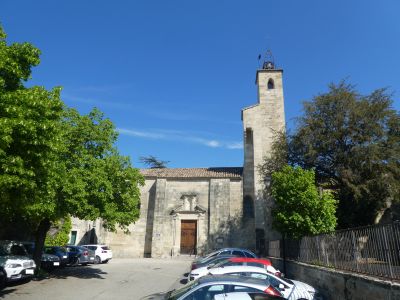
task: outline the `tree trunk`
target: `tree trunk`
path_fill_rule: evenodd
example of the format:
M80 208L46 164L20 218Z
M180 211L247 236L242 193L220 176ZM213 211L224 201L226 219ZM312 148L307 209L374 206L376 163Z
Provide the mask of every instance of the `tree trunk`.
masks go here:
M41 220L35 234L35 246L34 251L33 258L36 264L38 270L40 269L42 253L44 248L44 244L46 236L47 233L50 228L50 220L47 218Z
M392 200L391 198L387 198L386 200L385 198L384 204L382 208L376 212L374 220L374 224L378 224L380 223L382 218L387 210L391 208L392 204Z
M286 277L287 272L286 265L286 234L283 234L282 237L282 248L283 264L283 272Z

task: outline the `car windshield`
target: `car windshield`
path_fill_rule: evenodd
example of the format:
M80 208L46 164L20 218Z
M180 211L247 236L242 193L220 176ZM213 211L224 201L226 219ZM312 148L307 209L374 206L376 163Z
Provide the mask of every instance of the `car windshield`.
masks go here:
M100 247L104 250L108 250L110 249L106 246L105 246Z
M230 259L226 259L224 260L219 262L213 265L212 267L215 268L223 266L232 265L238 265L242 263L235 262L231 262Z
M204 259L208 259L215 256L219 253L219 251L216 251L212 252L204 257Z
M218 260L213 262L208 265L208 268L212 268L221 266L227 264L229 262L229 258L224 258L226 259Z
M190 282L181 288L177 290L173 290L173 291L167 293L165 299L172 300L173 300L177 299L188 291L192 289L198 285L199 284L197 280Z

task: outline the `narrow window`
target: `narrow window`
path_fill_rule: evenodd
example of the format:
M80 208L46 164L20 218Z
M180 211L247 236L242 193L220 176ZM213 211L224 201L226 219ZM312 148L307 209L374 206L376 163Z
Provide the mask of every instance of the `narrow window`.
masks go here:
M244 197L243 206L243 216L245 219L254 218L254 212L253 201L251 197L250 196L246 196Z
M274 83L273 79L269 79L268 84L268 90L273 89L274 89Z

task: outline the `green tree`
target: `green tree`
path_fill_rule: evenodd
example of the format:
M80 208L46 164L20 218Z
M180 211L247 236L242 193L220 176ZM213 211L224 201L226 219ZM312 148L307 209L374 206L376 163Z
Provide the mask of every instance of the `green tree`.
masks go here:
M273 162L287 159L288 165L299 166L305 169L315 169L318 184L333 191L336 198L339 202L337 215L340 228L378 223L386 210L390 209L393 204L399 201L400 189L400 117L398 112L392 108L392 96L384 89L379 89L366 96L361 95L356 91L354 86L343 81L338 84L330 84L328 92L316 96L310 101L304 103L304 115L298 118L297 127L294 132L276 140L277 145L270 158L266 159L262 170L266 177L277 166Z
M22 83L30 77L31 68L39 64L39 50L27 43L6 45L5 36L1 28L0 35L0 206L3 222L16 216L25 220L30 227L34 228L36 243L34 258L38 266L46 235L52 222L72 216L88 220L103 218L106 229L115 230L117 225L126 231L128 225L138 219L140 206L140 193L139 186L145 181L137 169L132 168L129 158L120 155L115 146L117 132L112 122L104 117L102 113L95 109L87 115L82 116L75 110L66 108L60 98L60 88L48 91L41 87L25 88Z
M23 82L30 78L31 68L39 64L39 57L40 51L28 43L15 43L8 46L5 39L7 37L0 26L0 200L1 222L6 222L15 218L24 220L28 227L35 228L43 215L48 214L55 209L50 205L55 195L55 190L52 185L57 174L57 161L60 148L60 122L63 111L63 104L60 98L60 87L49 91L41 87L24 88Z
M336 210L336 202L332 195L329 191L319 191L315 184L315 172L312 170L304 170L299 167L286 166L280 171L272 172L271 191L275 202L275 206L272 211L273 217L273 226L285 236L293 238L300 238L307 235L312 235L331 232L335 230L336 222L335 212Z

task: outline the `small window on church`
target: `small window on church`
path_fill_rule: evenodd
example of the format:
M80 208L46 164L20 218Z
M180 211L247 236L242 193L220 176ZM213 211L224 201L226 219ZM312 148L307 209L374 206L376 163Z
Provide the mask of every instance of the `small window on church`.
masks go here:
M251 197L249 196L245 196L243 202L243 218L247 219L252 218L254 218L254 212L253 201Z
M253 143L253 133L251 128L246 128L245 137L247 146L248 145L254 144Z
M269 79L268 84L268 90L273 89L274 89L274 83L273 79Z

